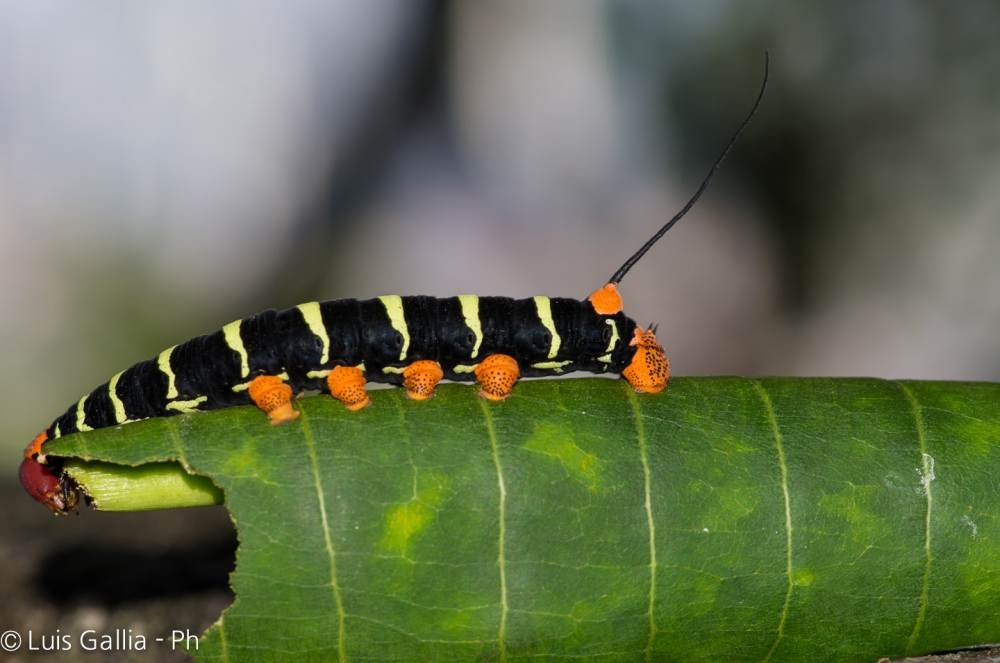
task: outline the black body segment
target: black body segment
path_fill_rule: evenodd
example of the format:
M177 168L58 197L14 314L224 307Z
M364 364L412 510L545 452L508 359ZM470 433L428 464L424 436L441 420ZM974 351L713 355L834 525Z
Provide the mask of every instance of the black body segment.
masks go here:
M538 297L523 299L466 295L447 298L423 296L389 296L366 300L344 299L309 303L281 311L269 310L232 323L211 334L196 337L130 367L71 406L48 430L48 439L75 432L128 423L147 418L251 404L247 387L257 375L277 375L289 383L296 394L308 390L327 391L326 377L335 366L360 367L368 381L403 384L403 370L417 360L438 361L448 380L475 381L474 368L489 355L504 354L516 359L522 377L552 376L571 372L620 373L630 362L636 350L629 343L637 324L622 313L600 316L589 302L563 298Z

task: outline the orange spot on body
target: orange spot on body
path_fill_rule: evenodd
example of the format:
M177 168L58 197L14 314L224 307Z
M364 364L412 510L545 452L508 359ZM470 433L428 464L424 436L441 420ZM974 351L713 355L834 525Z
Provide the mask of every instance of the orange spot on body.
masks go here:
M629 365L623 370L622 375L637 392L657 393L665 389L669 376L669 362L662 348L656 340L655 335L652 331L643 331L641 327L636 327L630 345L637 346L637 351Z
M327 384L333 397L342 402L349 411L357 411L371 404L371 401L364 387L366 380L362 371L356 367L338 366L327 376Z
M24 456L27 459L31 459L37 456L40 461L44 462L44 455L41 454L41 447L43 443L47 441L49 428L47 428L39 434L25 449Z
M271 425L274 426L294 420L299 417L299 412L291 407L292 388L279 377L275 376L258 376L249 384L248 393L255 404L268 415Z
M519 367L516 360L508 355L496 354L488 357L476 367L474 371L481 388L478 396L495 401L502 401L511 395L512 389L519 377Z
M601 315L613 315L623 311L623 303L621 295L617 290L616 284L612 283L608 283L600 289L591 294L588 299L592 304L596 312Z
M444 376L444 372L437 362L430 360L421 360L413 363L404 370L403 375L408 398L420 401L425 400L433 396L434 390L437 384Z

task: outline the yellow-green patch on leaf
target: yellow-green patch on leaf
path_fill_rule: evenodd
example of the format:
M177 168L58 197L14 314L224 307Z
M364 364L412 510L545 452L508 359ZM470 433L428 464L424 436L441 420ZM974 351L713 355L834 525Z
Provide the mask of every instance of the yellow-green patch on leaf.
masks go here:
M572 437L565 428L551 423L543 423L535 427L533 433L524 445L525 449L548 456L559 461L568 474L574 479L588 487L592 491L597 491L600 484L600 477L605 463L598 457L579 448Z

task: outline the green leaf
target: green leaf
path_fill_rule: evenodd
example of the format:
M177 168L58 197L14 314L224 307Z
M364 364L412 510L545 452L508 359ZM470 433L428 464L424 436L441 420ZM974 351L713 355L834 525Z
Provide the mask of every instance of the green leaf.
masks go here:
M353 414L326 396L299 400L300 420L274 428L252 407L158 419L62 438L46 447L47 453L133 465L175 459L222 487L241 540L232 582L238 599L193 653L199 660L281 660L518 661L534 657L604 661L866 661L1000 640L1000 385L838 379L674 378L662 395L634 394L624 381L589 379L521 382L505 403L483 402L468 385L443 385L431 402L409 402L400 390L375 391L373 407Z

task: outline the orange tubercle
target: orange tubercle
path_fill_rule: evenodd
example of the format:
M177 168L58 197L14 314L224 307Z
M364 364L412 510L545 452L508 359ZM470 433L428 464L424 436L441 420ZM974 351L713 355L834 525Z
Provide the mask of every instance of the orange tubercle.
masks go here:
M637 346L637 351L629 365L623 370L622 375L637 392L658 393L664 389L669 378L669 362L662 348L656 340L655 335L652 331L645 331L640 327L636 327L630 345Z
M516 360L508 355L496 354L486 358L476 367L474 372L481 387L479 396L494 401L501 401L510 396L514 385L519 377L519 367Z
M623 303L621 295L617 290L617 285L613 283L608 283L600 289L591 294L588 299L592 304L596 312L601 315L613 315L623 311Z
M436 385L444 376L444 372L437 362L430 360L421 360L413 363L404 370L403 375L408 398L420 401L425 400L433 396Z
M279 377L262 375L254 379L249 385L248 392L255 404L268 415L271 425L274 426L297 419L300 413L291 406L292 388Z
M364 387L366 380L363 373L358 367L336 366L327 377L327 384L333 397L342 402L349 411L357 411L371 404L371 401Z

